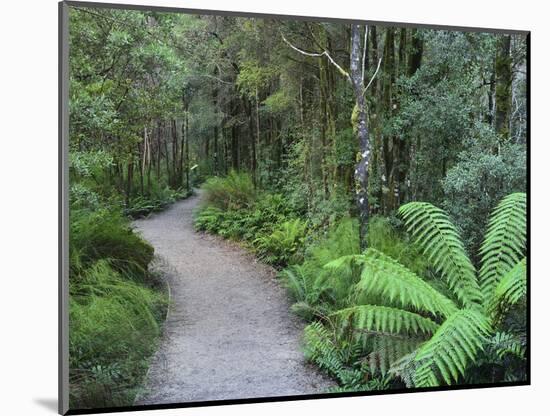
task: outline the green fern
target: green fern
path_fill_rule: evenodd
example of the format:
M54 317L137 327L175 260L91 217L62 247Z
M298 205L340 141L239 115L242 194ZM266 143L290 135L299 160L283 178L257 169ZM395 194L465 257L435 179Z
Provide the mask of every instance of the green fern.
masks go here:
M483 282L483 291L479 286L475 270L465 251L457 231L443 211L430 204L417 202L404 205L399 212L414 240L423 250L429 262L442 277L459 302L455 303L436 288L391 257L373 248L367 249L364 253L344 256L329 262L324 268L346 276L357 268L361 269L360 279L355 286L355 297L349 299L353 304L330 315L331 322L336 328L335 334L345 337L353 333L354 339L362 342L364 359L373 374L399 378L409 387L427 387L467 380L466 371L478 365L495 365L513 370L503 372L506 379L512 379L523 372L525 356L525 334L521 307L504 319L504 313L525 299L527 289L525 247L526 224L525 194L513 194L502 201L492 215L482 253L482 269L479 274Z
M433 334L438 329L438 324L431 320L415 313L400 309L383 306L373 305L360 305L341 310L332 314L332 316L344 320L351 320L354 329L359 330L373 331L378 333L399 334L403 333L429 335Z
M484 298L489 300L492 292L506 273L513 269L524 256L526 240L526 193L514 193L503 199L491 216L485 238L480 251L482 264L479 275Z
M526 347L524 338L518 336L518 335L506 332L497 332L489 341L489 346L495 353L499 359L503 359L506 355L512 355L518 358L523 359L525 358Z
M357 345L344 348L338 344L336 339L332 333L319 322L313 322L305 328L304 337L304 350L306 359L313 362L330 375L334 377L346 388L359 387L362 383L364 375L360 368L355 368L347 363L359 352Z
M425 338L415 337L398 337L390 335L376 335L372 340L372 348L367 357L369 368L372 374L379 374L383 376L390 375L395 364L405 356L407 356L416 350L425 340Z
M456 228L451 222L445 212L429 203L421 202L414 202L403 205L398 211L404 220L408 230L416 242L427 256L428 260L439 273L445 278L451 289L464 306L470 307L481 303L481 294L474 267L467 255L463 244Z
M267 235L261 235L253 241L259 256L267 262L279 266L298 262L303 259L302 254L305 239L307 234L308 224L300 219L293 219L282 223L277 226L273 232Z
M489 320L485 315L475 310L460 310L446 320L429 341L422 345L416 354L415 359L421 366L415 370L414 383L417 387L431 387L440 385L441 377L448 385L458 381L460 376L464 376L467 366L475 361L477 353L483 348L483 344L491 331Z
M374 249L368 249L362 257L363 268L357 288L370 294L382 296L392 303L397 303L405 308L412 308L417 311L429 313L434 317L449 316L455 313L457 307L453 302L435 289L418 276L388 256Z
M525 257L503 276L497 285L488 303L488 310L496 317L499 313L498 309L512 306L518 303L525 298L527 291L527 279L526 258Z

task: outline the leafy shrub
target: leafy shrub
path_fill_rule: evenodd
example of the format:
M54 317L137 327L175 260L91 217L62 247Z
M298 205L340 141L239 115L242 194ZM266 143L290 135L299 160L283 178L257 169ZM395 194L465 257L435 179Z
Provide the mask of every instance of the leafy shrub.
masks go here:
M255 239L254 242L257 252L267 263L279 266L299 262L303 256L302 252L307 232L308 224L300 219L293 219L295 220L286 221L277 226L271 234L261 236Z
M256 193L252 179L248 173L232 171L225 177L215 177L209 178L203 186L205 193L204 199L207 205L214 206L223 209L234 209L245 208L251 205L255 201Z
M269 234L275 229L277 225L282 223L293 217L295 213L289 205L287 200L284 195L276 193L269 193L265 192L260 195L254 205L245 213L243 223L243 238L250 241L255 239L261 234Z
M75 183L70 186L69 194L70 206L74 209L81 209L94 210L99 209L101 205L100 196L85 185L79 183Z
M476 249L481 243L483 239L483 229L478 225L483 223L497 203L505 196L513 192L525 192L526 186L526 154L524 146L510 143L501 146L499 154L494 154L488 149L482 148L478 145L474 146L468 151L460 154L458 163L450 169L442 183L445 193L444 208L449 214L460 230L469 253L473 256L477 255ZM497 139L487 141L493 143L497 142Z
M225 238L247 241L268 264L281 265L300 260L305 240L307 225L298 220L291 220L293 213L283 195L264 192L255 200L240 208L221 208L210 200L206 198L206 204L197 213L195 219L195 225L197 229L220 235ZM232 201L236 198L230 197Z
M70 358L71 408L81 408L123 406L131 405L147 371L149 357L155 350L160 326L166 310L166 297L158 287L158 282L147 269L153 257L153 248L139 236L132 232L129 221L120 211L101 206L95 210L73 203L70 214L70 261L69 281L70 299L69 305L70 325L69 338Z
M112 264L117 270L126 272L135 278L144 279L148 265L153 259L153 248L139 236L133 232L128 221L118 212L104 208L97 211L84 211L72 210L70 224L70 250L77 252L83 267L87 267L101 259L109 258Z
M212 233L217 233L221 226L224 216L224 211L216 207L212 206L209 206L199 211L194 221L195 226L198 230L205 231Z
M304 351L306 360L313 362L328 374L338 381L339 387L330 390L334 392L385 390L389 388L389 377L375 377L370 373L368 363L361 358L362 346L356 341L343 340L319 322L317 321L308 325L304 331Z

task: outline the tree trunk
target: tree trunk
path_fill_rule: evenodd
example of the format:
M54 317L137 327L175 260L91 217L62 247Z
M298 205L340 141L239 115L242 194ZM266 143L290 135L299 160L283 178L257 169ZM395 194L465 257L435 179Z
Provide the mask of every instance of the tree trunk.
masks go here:
M126 207L130 207L130 200L132 187L133 175L133 160L130 151L130 160L128 161L127 170L126 194L126 198L125 203Z
M185 117L184 121L185 127L185 167L186 175L185 173L186 179L186 188L187 192L191 192L190 181L190 168L189 163L190 165L189 148L189 120L188 116L189 106L186 101L185 110Z
M257 186L257 163L256 146L256 142L254 129L254 118L252 112L253 111L252 107L252 103L249 99L247 107L248 125L249 135L251 139L251 144L250 151L251 149L250 162L251 162L250 169L251 169L253 182L255 187Z
M253 161L255 176L255 184L260 187L260 176L258 170L258 163L257 165L258 155L262 156L261 155L260 142L260 126L259 103L259 92L256 86L255 96L256 114L256 136L255 140L256 142L254 146L254 161Z
M368 170L370 149L369 148L369 134L367 124L366 102L364 94L364 84L362 75L361 60L362 56L361 51L361 34L360 25L352 24L351 30L350 77L355 96L356 104L356 133L358 138L360 155L355 171L356 193L356 202L359 213L360 227L360 245L362 250L366 249L367 245L367 228L369 216L368 185Z
M171 124L172 148L172 180L171 185L173 189L176 189L178 186L177 159L178 150L177 129L176 121L177 120L173 119Z
M144 165L143 163L140 167L139 171L140 177L140 192L142 196L144 193ZM137 143L138 157L138 162L141 158L141 157L145 158L145 151L146 151L144 147L146 143L142 143L141 147L139 143Z
M512 60L510 55L511 35L502 35L498 46L495 69L496 75L496 97L495 128L498 135L502 138L507 138L510 134L510 115L512 100L511 94L512 78Z
M383 106L387 118L391 119L395 111L394 106L395 105L393 98L394 94L395 74L395 37L393 28L387 28L385 37L383 66L384 72L384 77L382 85ZM382 176L383 198L383 204L382 208L383 212L388 213L396 208L396 204L395 161L395 152L396 138L385 134L382 138L382 143L384 166L384 175Z

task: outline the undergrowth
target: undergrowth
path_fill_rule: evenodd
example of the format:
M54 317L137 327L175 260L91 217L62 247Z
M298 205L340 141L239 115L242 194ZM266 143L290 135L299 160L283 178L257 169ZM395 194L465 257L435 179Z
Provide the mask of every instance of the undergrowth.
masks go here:
M70 294L69 307L70 407L75 409L125 406L132 405L147 370L149 358L155 350L167 304L167 300L158 278L148 271L148 267L153 258L153 248L140 237L132 232L129 222L121 212L103 206L95 210L72 207L70 221L70 267L69 286Z

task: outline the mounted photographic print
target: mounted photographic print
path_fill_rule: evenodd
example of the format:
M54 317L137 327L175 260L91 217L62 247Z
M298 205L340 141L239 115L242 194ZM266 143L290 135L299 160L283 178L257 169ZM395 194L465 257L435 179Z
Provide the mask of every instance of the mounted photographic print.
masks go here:
M529 298L528 261L529 31L515 31L210 11L65 1L60 6L60 413L85 413L455 389L529 384Z

